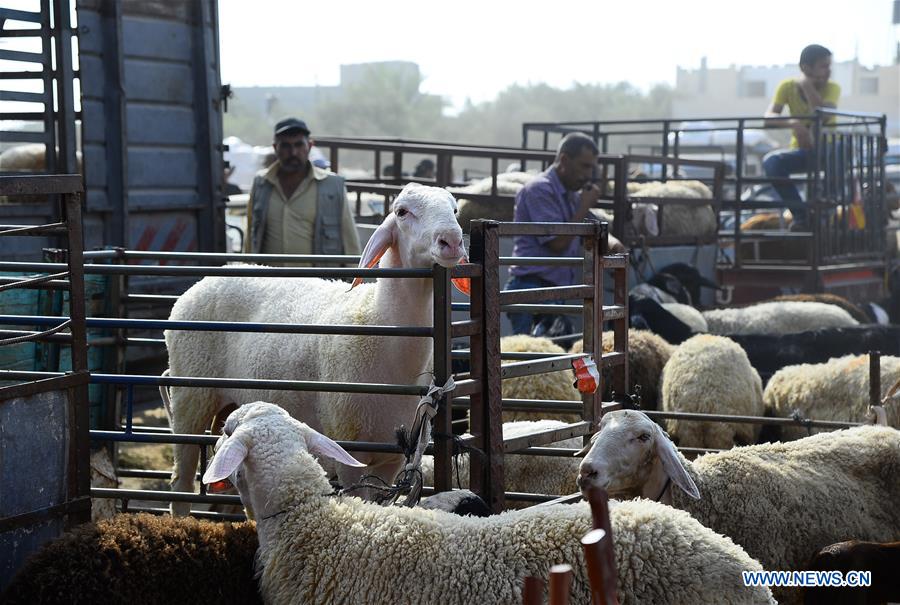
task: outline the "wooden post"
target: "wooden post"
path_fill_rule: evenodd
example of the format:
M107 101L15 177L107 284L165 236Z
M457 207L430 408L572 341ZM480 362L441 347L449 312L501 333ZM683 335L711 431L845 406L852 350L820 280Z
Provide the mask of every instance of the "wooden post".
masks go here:
M550 597L549 601L550 605L568 605L573 574L571 565L566 564L562 564L551 567L550 572L549 589Z
M588 492L587 496L591 509L594 529L603 529L605 535L602 549L603 553L600 569L602 573L603 581L606 597L606 603L617 604L616 588L617 580L613 542L614 538L611 527L608 504L608 494L602 488L591 488Z
M544 582L539 578L531 576L525 578L523 590L523 605L543 605Z

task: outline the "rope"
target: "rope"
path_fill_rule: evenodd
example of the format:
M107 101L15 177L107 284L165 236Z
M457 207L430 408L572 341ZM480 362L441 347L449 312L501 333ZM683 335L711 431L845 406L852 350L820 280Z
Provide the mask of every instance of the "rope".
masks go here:
M73 322L69 319L55 327L48 330L7 339L0 340L0 346L3 346L32 341L54 334L68 327Z
M432 419L436 416L441 400L445 394L455 389L455 381L451 375L443 386L437 386L432 380L427 392L418 403L412 429L409 434L410 438L405 448L404 454L406 463L398 475L395 485L389 484L379 477L372 475L364 475L359 482L341 490L340 496L362 489L374 490L385 494L382 503L389 506L394 505L401 494L405 493L408 495L400 506L411 507L416 505L420 497L423 484L423 476L421 470L421 458L432 436L431 429Z
M410 434L411 440L405 453L407 463L399 476L398 486L404 486L409 485L409 492L402 505L408 507L414 506L420 498L423 480L420 468L422 456L427 445L431 440L431 428L432 421L445 394L455 389L455 381L451 375L442 387L437 386L432 379L428 392L420 400L416 410L415 420Z
M812 421L808 418L803 417L799 410L795 410L790 417L799 424L807 429L808 435L812 436Z

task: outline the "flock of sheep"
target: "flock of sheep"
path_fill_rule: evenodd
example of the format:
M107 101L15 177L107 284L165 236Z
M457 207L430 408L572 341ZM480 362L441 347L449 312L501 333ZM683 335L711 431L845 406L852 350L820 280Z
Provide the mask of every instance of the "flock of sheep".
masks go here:
M173 518L115 518L63 538L30 561L4 595L10 603L52 600L54 594L96 603L112 593L132 603L180 600L171 594L194 574L209 583L212 575L242 585L212 598L218 601L285 603L521 603L524 577L546 576L551 564L573 562L572 602L587 603L590 597L579 541L592 524L587 503L542 505L483 518L430 509L382 506L354 496L334 496L329 477L346 486L356 483L364 471L390 483L405 462L399 454L350 454L333 440L392 442L397 425L410 425L419 399L415 396L174 387L162 394L175 433L202 433L218 414L235 404L202 481L210 485L230 477L254 523L222 526L187 519L188 505L172 503ZM785 431L781 443L760 443L759 424L672 420L662 427L638 409L606 413L591 443L575 457L505 456L506 490L564 495L598 486L609 491L619 603L783 603L801 602L800 590L744 586L741 571L807 569L818 550L848 539L885 543L900 538L900 411L889 401L886 426L868 426L811 435ZM833 303L777 301L740 309L704 311L673 301L658 303L645 290L640 299L648 329L629 331L630 386L640 385L643 410L811 418L864 423L868 417L868 359L857 355L778 369L765 385L741 338L761 335L775 339L816 330L857 330L861 321ZM414 384L426 384L432 356L430 338L167 331L171 375ZM430 278L384 279L362 285L311 279L211 278L203 279L177 300L171 319L347 325L428 326L433 322ZM456 265L467 256L456 212L466 210L446 190L411 184L404 189L364 250L360 267L409 268ZM503 381L503 398L579 400L570 371ZM504 438L562 425L573 417L510 413L504 416ZM193 492L199 454L197 446L176 446L172 490ZM566 352L542 338L502 338L502 351ZM882 357L882 390L900 379L900 357ZM675 445L725 451L686 460ZM455 459L462 478L467 478L468 455ZM426 479L433 475L433 461L425 456L421 466ZM578 438L553 445L560 448L581 448ZM153 537L141 545L121 546L143 534ZM153 571L153 582L133 572L142 567ZM681 191L669 197L706 197ZM668 197L652 188L646 197ZM663 225L678 225L675 212ZM78 556L93 547L94 557Z

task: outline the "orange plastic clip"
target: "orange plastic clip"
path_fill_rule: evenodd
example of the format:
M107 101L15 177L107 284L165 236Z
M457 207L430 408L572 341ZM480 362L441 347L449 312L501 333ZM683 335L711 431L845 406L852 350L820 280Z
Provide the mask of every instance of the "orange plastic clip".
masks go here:
M580 392L586 394L592 394L599 388L600 380L600 376L596 364L591 357L587 356L572 361L572 365L575 372L576 379L573 385Z

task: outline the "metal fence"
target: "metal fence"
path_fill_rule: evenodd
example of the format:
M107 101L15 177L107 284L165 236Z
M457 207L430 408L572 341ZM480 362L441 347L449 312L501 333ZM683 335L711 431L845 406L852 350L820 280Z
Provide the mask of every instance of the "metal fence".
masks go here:
M561 137L571 132L583 132L593 137L603 152L643 147L664 157L681 159L718 157L730 166L722 182L722 220L730 225L720 233L720 246L735 249L731 262L734 268L783 262L815 269L823 265L882 263L885 257L884 157L886 117L882 114L818 109L812 116L794 116L808 122L815 142L809 167L802 175L783 179L761 175L762 154L772 148L748 142L749 134L788 128L784 118L743 117L524 123L522 129L523 149L548 149ZM754 213L763 211L779 213L793 205L766 191L773 185L795 185L805 192L805 204L812 214L809 228L791 233L781 230L741 231L741 223ZM700 135L717 136L719 142L702 145L682 143ZM664 164L658 174L663 181L673 176ZM860 208L866 220L854 222L855 206Z
M71 352L72 370L66 374L0 388L0 481L4 487L0 501L0 552L5 553L0 565L0 589L4 586L29 553L63 531L90 519L88 417L88 379L83 266L82 260L81 181L77 175L60 175L49 177L0 177L0 195L36 195L61 197L58 222L40 225L0 225L0 237L25 236L63 238L71 251L70 261L47 276L12 278L0 285L0 292L49 287L63 289L68 292L68 313L54 329L36 332L4 329L0 346L5 349L39 341L50 341L68 346ZM0 379L9 378L3 370Z

